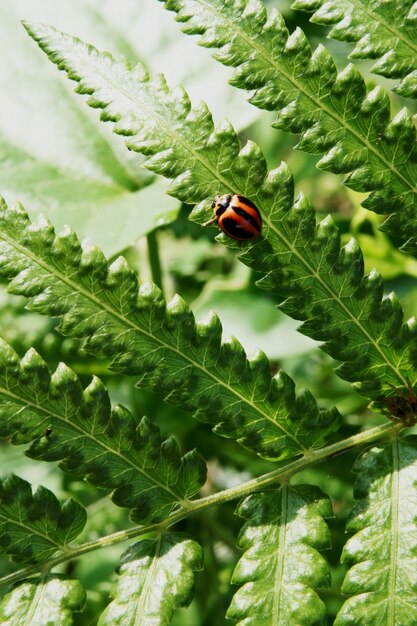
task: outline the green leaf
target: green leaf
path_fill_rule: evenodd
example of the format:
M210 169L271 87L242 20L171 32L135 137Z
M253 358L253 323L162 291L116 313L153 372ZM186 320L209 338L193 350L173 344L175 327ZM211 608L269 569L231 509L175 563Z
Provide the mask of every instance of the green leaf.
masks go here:
M365 276L363 256L357 242L353 238L342 248L339 231L329 216L316 225L316 215L313 207L302 194L293 205L293 180L287 167L282 166L274 181L274 204L263 211L264 222L270 225L267 241L260 239L240 253L240 260L259 271L263 271L266 275L256 283L261 288L279 295L281 300L280 309L292 317L304 321L299 330L314 339L325 343L321 346L323 350L342 363L337 369L338 375L354 384L362 394L376 402L375 408L384 408L385 397L394 395L393 388L413 401L412 389L417 383L417 323L413 317L404 322L404 314L400 303L394 293L384 296L384 286L380 275L375 269ZM199 205L193 213L194 219L201 222L204 218L204 205ZM239 252L239 246L226 237L221 237L224 243Z
M283 487L279 490L251 496L240 505L237 513L248 520L241 532L239 544L245 551L234 572L231 583L242 585L235 595L227 616L243 626L287 626L293 624L299 626L314 626L326 623L326 607L313 589L330 586L330 570L324 559L317 551L331 547L329 529L323 519L332 515L330 501L316 488L309 486Z
M11 347L0 340L0 436L11 437L14 444L33 442L27 453L32 458L48 461L61 460L60 466L66 471L89 480L94 485L113 490L110 498L119 506L131 508L131 518L135 521L159 521L167 516L185 500L196 494L205 481L206 471L204 463L196 452L190 452L181 459L176 442L172 438L163 441L158 428L145 417L138 423L124 406L111 407L107 391L96 377L84 391L74 372L62 363L51 376L45 363L34 350L30 350L21 361Z
M125 188L119 185L101 181L70 171L61 170L55 165L49 164L10 144L0 136L0 188L5 198L16 200L17 196L31 207L30 215L34 218L44 211L60 227L64 227L68 222L79 231L81 236L92 236L110 257L132 244L139 238L147 234L158 226L175 219L179 204L165 193L166 184L161 180L137 190Z
M0 549L14 561L26 563L41 563L47 561L57 550L62 550L81 533L86 521L86 513L84 508L72 499L65 501L62 506L52 492L40 485L33 495L29 483L15 475L11 475L0 481Z
M101 8L94 17L92 8L74 0L75 6L57 8L51 0L32 3L28 0L20 0L18 6L14 3L0 3L0 74L5 87L0 96L0 194L14 202L18 198L27 201L32 217L43 211L60 226L70 222L83 237L93 236L109 256L119 252L153 229L160 223L172 220L179 203L166 196L163 183L149 185L152 179L140 166L139 157L130 158L118 139L105 131L63 85L58 76L45 65L42 54L34 54L33 45L22 28L18 15L47 15L51 18L68 19L73 27L89 34L97 41L105 41L117 54L129 52L116 28L106 21Z
M312 22L333 26L327 35L339 41L355 42L356 46L350 56L354 58L367 59L377 59L371 70L386 77L403 79L395 89L400 95L417 98L417 39L415 3L411 0L383 0L359 0L355 2L348 0L296 0L291 8L313 12Z
M122 557L119 569L119 579L113 595L113 600L99 619L98 626L140 626L138 625L167 626L171 623L174 608L188 605L192 598L194 582L194 571L202 570L202 550L196 542L178 533L170 533L153 540L145 540L133 544Z
M13 279L9 286L9 292L30 298L29 308L42 314L61 318L60 330L71 337L88 337L86 348L95 355L111 359L113 369L139 377L139 386L152 389L185 409L197 411L196 417L208 422L223 436L232 437L249 449L271 460L292 456L312 447L320 447L331 432L339 426L339 414L334 410L320 412L312 395L306 392L296 398L293 381L284 372L274 379L267 357L260 351L249 361L237 339L221 345L221 324L215 315L197 325L191 311L178 295L167 305L156 287L145 281L139 289L136 276L121 256L109 267L101 252L95 248L82 248L74 233L68 229L57 235L46 218L32 224L21 206L10 208L0 203L0 275Z
M417 541L416 520L417 516L416 493L417 469L417 437L411 437L404 440L394 439L384 447L373 448L361 457L355 467L359 473L355 495L358 500L352 511L347 529L356 533L345 545L341 561L354 564L347 574L342 589L343 593L354 595L342 606L334 625L376 626L383 624L400 624L404 626L414 626L417 607Z
M71 626L73 622L72 612L82 611L86 595L80 582L73 580L69 580L62 576L54 575L45 577L38 581L30 580L24 582L5 595L0 604L0 618L2 626L45 626L49 625L58 626Z
M401 307L393 294L383 300L383 286L377 271L364 278L362 254L353 240L341 250L339 234L332 220L327 217L316 230L314 209L301 196L293 208L293 180L285 165L268 173L265 160L259 148L250 141L242 150L234 129L227 122L215 128L208 110L203 106L193 109L184 90L169 90L161 76L152 80L140 65L134 68L47 26L26 26L54 62L79 83L77 91L90 94L89 105L103 108L102 118L116 122L114 130L128 136L127 146L148 156L147 167L174 180L170 188L172 194L189 203L201 202L194 212L195 219L204 223L211 202L204 198L220 192L237 192L250 197L262 213L264 224L264 237L247 246L240 259L268 275L261 285L277 292L284 301L280 307L288 314L304 321L302 332L326 344L322 347L335 358L344 361L339 373L348 380L358 383L363 394L382 403L386 393L392 394L391 386L405 390L417 382L415 362L417 322L413 319L403 324ZM232 244L237 251L242 251L241 243ZM222 241L230 243L230 239L223 235Z
M203 46L219 49L214 58L236 69L230 82L237 87L253 92L250 101L258 107L279 112L274 126L300 135L299 148L311 153L324 155L318 165L334 173L349 173L345 183L354 190L371 192L362 205L380 214L392 214L383 226L398 243L405 244L407 252L417 254L417 209L417 161L416 130L410 113L404 107L391 121L389 97L382 88L376 87L368 91L362 76L353 65L349 65L338 74L336 66L328 51L321 45L313 52L303 32L298 28L290 35L280 14L274 8L268 13L261 0L163 0L166 8L177 13L176 20L183 24L182 29L185 33L202 35L199 42ZM35 27L31 33L52 58L64 65L59 53L68 53L54 43L46 31Z

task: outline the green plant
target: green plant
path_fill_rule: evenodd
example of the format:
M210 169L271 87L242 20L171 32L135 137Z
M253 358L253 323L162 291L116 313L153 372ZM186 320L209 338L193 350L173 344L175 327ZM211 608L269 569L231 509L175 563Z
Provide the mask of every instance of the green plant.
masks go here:
M51 624L186 624L187 612L172 613L192 600L195 572L202 569L204 545L207 574L203 588L196 582L195 624L218 624L226 616L240 625L319 625L334 617L334 624L413 624L417 598L415 543L417 444L412 431L417 416L417 323L413 317L405 321L402 305L393 293L386 295L380 273L374 269L365 274L363 253L356 239L341 241L341 228L356 230L354 215L344 222L336 215L316 222L316 209L304 193L294 198L294 182L289 167L282 163L270 171L260 148L250 140L244 146L230 122L214 123L207 105L193 106L183 88L170 89L162 75L151 76L143 65L120 60L50 26L25 22L25 29L54 63L78 84L76 89L124 139L129 150L143 154L146 169L172 180L167 193L193 208L191 219L200 225L210 217L211 198L219 193L242 193L260 209L264 224L262 236L244 245L220 234L215 238L252 270L256 283L289 316L302 321L301 332L319 342L324 356L316 370L323 386L303 372L300 361L293 371L314 390L296 393L294 380L260 350L250 359L236 338L222 344L222 325L215 314L198 323L186 301L178 295L165 303L157 236L148 234L149 263L158 286L139 277L121 255L109 262L97 247L80 241L69 226L57 233L46 216L31 220L21 205L0 204L0 272L11 295L24 297L31 313L59 320L58 332L70 339L72 368L62 363L69 344L57 343L49 355L44 342L20 355L18 340L0 343L0 436L26 448L25 454L33 460L57 462L68 478L65 491L73 497L61 504L49 488L31 489L29 482L12 475L0 483L0 547L18 566L9 566L0 581L6 591L0 609L2 623ZM390 254L399 244L398 269L416 252L416 133L411 113L404 107L392 117L389 95L380 85L369 88L354 64L339 72L328 50L321 45L312 53L307 37L299 28L289 35L281 14L256 0L164 0L186 33L201 35L200 44L216 49L215 58L235 68L231 83L250 92L253 105L276 112L274 127L300 135L298 149L321 156L318 166L335 174L347 173L346 186L369 194L361 204L376 214L390 215L381 225ZM82 555L133 540L121 557L111 602L105 608L107 589L95 588L96 602L90 596L85 617L78 614L85 602L84 575L73 576L69 564L83 562ZM403 64L378 47L385 75L400 77L399 94L413 97L414 58ZM250 475L220 489L199 453L237 469L248 468ZM401 48L413 49L415 10L408 4L390 32L390 44L401 36ZM361 55L376 56L376 49L363 43L369 24L357 14L342 38L359 42ZM143 393L142 405L131 399L140 414L146 405L149 419L112 402L98 372L119 399L125 384L134 397ZM371 14L379 30L389 21L388 4L362 2L364 17ZM339 529L349 511L350 468L355 458L356 486L347 528L355 534L346 541ZM245 522L238 538L239 558L235 550L236 528L230 505L240 500L237 513ZM337 3L326 3L315 16L336 23ZM170 408L162 419L163 429L177 438L162 436L152 413L162 415L161 396ZM349 566L341 591L349 596L343 603L337 583L346 571L336 564L339 555ZM95 488L103 489L115 505L102 508ZM338 378L348 382L340 393L332 371L336 361ZM341 508L334 523L329 494ZM320 3L300 2L295 7L318 10ZM360 239L374 218L356 228ZM107 516L115 515L113 533L106 528ZM226 581L233 567L234 596ZM201 424L194 427L184 411L191 412ZM142 391L132 391L129 377ZM372 245L383 235L373 232Z

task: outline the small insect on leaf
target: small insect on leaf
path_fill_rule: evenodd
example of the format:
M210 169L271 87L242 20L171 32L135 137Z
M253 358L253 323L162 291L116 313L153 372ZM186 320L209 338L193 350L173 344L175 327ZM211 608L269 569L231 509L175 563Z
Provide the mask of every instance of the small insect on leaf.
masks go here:
M210 220L204 223L203 226L207 226L215 222L224 233L233 239L242 241L256 238L261 234L262 226L262 219L259 211L255 204L245 197L238 194L231 195L227 194L220 196L216 196L212 204L214 212L214 217Z

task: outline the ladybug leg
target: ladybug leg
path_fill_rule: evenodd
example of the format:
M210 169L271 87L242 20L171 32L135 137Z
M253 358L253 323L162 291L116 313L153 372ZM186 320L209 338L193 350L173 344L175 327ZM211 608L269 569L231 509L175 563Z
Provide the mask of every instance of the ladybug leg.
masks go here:
M210 225L217 221L217 217L215 217L202 224L202 227L205 227Z

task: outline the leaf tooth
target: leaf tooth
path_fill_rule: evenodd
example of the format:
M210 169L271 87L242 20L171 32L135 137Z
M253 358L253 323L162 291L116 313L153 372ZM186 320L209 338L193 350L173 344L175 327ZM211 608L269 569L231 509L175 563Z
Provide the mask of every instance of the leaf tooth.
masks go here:
M49 370L47 365L40 355L36 351L33 347L26 352L21 361L21 366L19 378L24 385L30 381L33 387L33 393L37 396L46 393L50 386L51 379Z
M247 380L250 372L245 351L243 347L236 337L232 336L229 340L222 344L218 362L220 366L227 364L229 371L229 385L233 385L235 382L239 382Z
M82 253L79 262L79 272L82 277L93 276L95 280L101 282L107 277L108 267L107 261L101 249L87 241L84 241L82 245Z
M244 9L241 15L242 19L246 20L248 19L252 21L254 27L261 31L262 29L267 17L267 10L264 4L258 0L248 0L244 5Z
M386 127L390 119L390 101L387 92L379 86L377 86L371 90L363 101L361 107L362 113L366 114L370 117L372 117L372 136L377 137Z
M349 281L352 286L357 285L362 280L364 269L364 263L362 251L357 240L352 237L341 249L337 264L334 268L334 271L341 275L345 274L349 277ZM355 292L355 296L359 298L361 297L360 292ZM372 276L372 281L376 282L378 277Z
M88 386L84 389L82 403L82 412L86 417L91 416L96 413L106 416L110 415L110 410L111 408L109 396L105 386L101 380L95 376L93 376L91 381ZM92 413L91 407L96 407Z
M53 242L51 250L56 259L69 257L74 265L77 267L81 258L82 250L81 244L75 232L66 224L61 231L57 233Z
M272 170L270 170L262 186L262 192L267 198L277 197L280 205L288 209L292 206L294 195L294 181L292 173L288 165L283 160L278 167Z
M220 350L222 335L222 326L219 317L212 311L210 311L207 317L196 324L196 332L193 339L193 342L199 350L204 347L205 354L204 359L211 359L216 357Z
M338 264L340 252L340 232L337 226L331 216L327 216L317 226L315 239L311 243L311 250L319 250L322 255L322 258L333 267Z
M415 128L412 116L409 110L404 106L395 116L387 127L385 135L386 138L394 143L400 144L405 151L408 150L408 154L405 154L405 157L409 157L409 153L416 151L415 136Z
M146 280L141 282L139 288L138 293L137 306L140 311L151 307L156 310L154 311L159 313L158 317L160 318L165 315L166 302L159 287L150 281Z
M320 77L319 89L321 93L331 89L337 76L337 67L329 51L321 44L319 44L312 54L308 67L308 76L315 76Z
M256 89L256 90L247 100L256 107L270 111L275 111L287 102L287 95L285 90L279 90L275 84L268 82L267 84ZM276 129L275 123L271 124Z
M417 98L417 70L415 70L408 75L409 76L404 77L394 89L395 93L404 97Z
M109 267L106 282L106 286L113 292L113 296L119 299L119 306L120 310L123 315L128 315L136 308L136 304L138 292L138 282L136 273L128 264L126 260L123 256L119 256Z
M185 498L189 498L198 493L200 487L206 482L207 476L207 466L198 452L195 449L188 452L182 457L180 469L176 483L177 488L183 493ZM194 476L192 481L189 476Z
M272 7L269 11L269 13L263 27L264 32L273 33L274 39L274 44L275 48L280 48L286 41L288 37L288 30L284 19L282 15L276 8Z
M369 206L368 203L373 205L373 210L378 213L386 213L385 209L387 208L387 203L386 198L383 205L379 206L377 201L376 203L375 190L381 190L384 185L384 174L375 170L367 165L364 165L359 167L349 174L344 181L347 186L356 191L375 191L362 202L363 207ZM386 220L383 224L387 224ZM382 230L382 225L380 227Z
M396 339L400 339L401 343L403 341L403 337L401 337L402 332L404 315L400 301L394 292L392 292L383 297L380 309L380 317L382 320L386 319L390 319L390 324L387 330L387 337L393 340L393 346L396 346Z
M49 393L51 398L58 399L64 397L69 397L74 406L78 407L83 400L83 391L82 386L77 376L73 370L61 361L56 369L52 374Z
M285 47L285 51L289 58L291 58L291 62L298 68L298 72L295 72L295 75L302 74L305 70L306 59L310 60L311 54L311 46L304 32L298 27L297 27L288 38Z
M38 247L44 248L45 246L50 247L54 240L55 236L55 228L45 214L40 214L25 228L27 235L23 241L31 249L38 249Z
M317 167L335 173L347 173L360 167L367 160L367 151L363 148L354 151L348 149L348 139L346 142L340 141L318 161Z
M37 267L30 266L18 273L9 283L7 289L8 293L16 295L23 295L29 298L31 298L43 291L44 285L44 278Z
M328 134L323 133L323 129L318 122L306 130L303 131L298 142L294 148L313 154L319 154L331 148L334 144L334 138L330 133Z
M5 372L4 376L8 379L10 378L15 379L20 368L20 361L19 357L16 352L4 339L0 337L0 372Z
M366 85L362 76L354 64L348 64L336 77L331 95L343 98L345 102L345 108L350 107L350 116L353 117L360 108L362 102L366 95Z
M168 188L167 193L186 203L193 204L199 201L203 197L213 196L218 190L218 179L210 178L201 179L196 177L195 173L189 170L186 170L171 183Z
M385 52L375 63L372 67L371 71L382 75L388 78L401 78L414 70L416 65L415 56L399 56L397 50L393 49Z
M246 184L244 189L242 190L244 194L250 197L258 193L260 187L263 183L267 175L268 170L266 161L261 150L258 145L251 141L247 141L245 145L240 151L238 156L234 163L234 169L240 177L245 171L246 175Z
M138 439L138 441L136 445L138 450L142 450L146 447L149 448L149 452L150 458L158 459L159 455L159 449L162 443L162 438L161 433L157 425L150 420L145 416L143 416L136 428ZM121 418L120 408L126 410L118 405L114 408L116 409Z
M271 384L271 366L265 353L261 350L257 349L253 356L248 361L251 372L251 376L255 383L254 396L257 401L268 394Z
M347 20L350 16L345 16L345 9L342 4L340 6L335 2L324 2L321 6L316 9L314 15L310 19L313 23L317 23L321 24L328 25L338 22L343 19ZM310 12L311 7L307 8Z
M209 136L214 130L214 124L212 114L207 105L204 101L202 101L188 111L186 119L187 124L193 128L193 132L197 133L197 137L201 138ZM234 129L229 122L228 128L230 129L231 133L235 133Z
M228 65L234 65L238 63L239 54L234 57L232 52L235 47L235 42L230 40L226 31L220 28L216 23L211 26L203 26L196 28L192 26L189 30L185 30L183 26L182 30L187 34L200 34L201 36L198 42L202 47L213 48L218 48L219 50L213 56Z
M371 34L366 32L366 26L355 24L356 29L358 26L358 31L350 38L352 42L356 41L358 35L361 37L355 46L349 57L355 59L362 59L373 58L377 52L379 46ZM344 23L342 22L329 33L329 36L333 37L333 30L335 31L336 37L342 40L345 39L343 31L344 27Z
M207 146L209 147L218 146L223 148L226 145L230 154L227 155L228 162L232 163L239 153L241 148L238 136L231 122L227 119L223 119L215 128L213 125L212 131L207 141Z
M27 213L22 204L18 202L9 207L6 203L3 197L0 196L0 215L3 229L7 231L11 228L18 231L22 231L29 226L31 222Z
M292 9L311 12L318 10L322 4L323 0L295 0L292 4Z
M191 310L183 298L182 298L177 293L167 305L167 312L166 327L172 330L176 328L182 332L184 332L183 340L188 344L190 337L195 331L195 319Z

